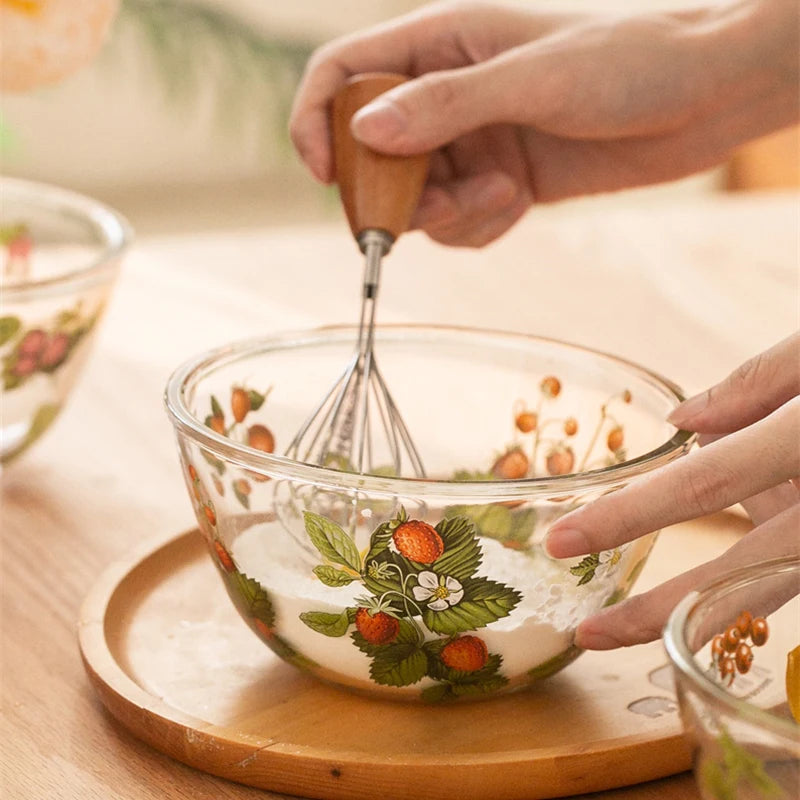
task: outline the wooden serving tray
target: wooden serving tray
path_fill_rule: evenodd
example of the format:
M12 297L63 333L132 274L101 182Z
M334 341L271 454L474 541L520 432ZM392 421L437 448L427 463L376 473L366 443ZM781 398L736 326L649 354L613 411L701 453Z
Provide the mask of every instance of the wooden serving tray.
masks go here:
M198 531L189 531L145 546L107 570L85 600L79 625L79 643L87 672L107 710L137 737L178 760L203 771L256 787L322 800L452 800L524 800L565 796L629 785L680 772L690 767L690 754L683 737L668 666L660 641L625 650L584 654L568 668L529 690L474 703L434 706L376 700L328 686L281 662L255 637L233 609ZM747 527L734 515L722 514L664 531L637 587L642 589L717 554Z

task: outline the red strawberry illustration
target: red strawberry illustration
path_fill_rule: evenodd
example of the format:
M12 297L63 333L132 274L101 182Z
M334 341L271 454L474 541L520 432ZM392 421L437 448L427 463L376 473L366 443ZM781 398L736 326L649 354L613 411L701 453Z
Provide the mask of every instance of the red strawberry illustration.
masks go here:
M37 370L38 364L35 357L20 355L11 369L12 374L20 378L28 376Z
M574 453L571 448L560 446L551 451L547 456L546 461L547 472L551 475L566 475L572 472L574 465Z
M484 667L488 662L488 649L483 640L475 636L467 635L456 638L444 646L440 654L441 661L451 669L464 672L474 672Z
M56 333L49 337L39 355L39 366L44 369L54 369L64 361L68 354L70 345L70 338L65 332Z
M624 440L624 435L622 427L616 426L608 433L607 440L607 446L610 451L615 452L619 450L623 446Z
M411 561L423 564L432 564L444 551L444 543L438 532L428 523L418 520L408 520L397 527L393 534L393 541L399 552Z
M264 639L268 640L274 637L275 633L273 629L267 626L262 620L257 618L253 618L252 622L257 631Z
M234 418L237 423L242 422L251 408L251 401L250 396L246 390L240 387L234 387L231 394L231 408Z
M538 415L532 411L523 411L516 416L515 423L518 430L523 433L528 433L536 429L538 422Z
M561 393L561 383L557 377L553 376L547 376L541 381L540 388L541 392L546 396L550 398L555 398Z
M25 356L25 357L38 358L48 339L47 333L41 329L32 329L25 334L18 346L18 353L20 357Z
M515 480L523 478L527 475L529 464L529 460L521 448L516 447L509 450L498 458L494 463L491 469L492 474L496 477L502 480Z
M275 441L274 436L268 427L260 424L252 425L248 430L248 445L253 448L269 453L273 453L275 446Z
M33 244L31 237L25 232L21 231L14 238L7 242L8 258L19 259L26 259L29 257Z
M399 630L399 620L383 611L372 612L369 608L361 607L356 610L355 622L356 627L366 641L371 644L376 645L390 644L397 637Z
M215 539L213 544L216 555L220 563L227 572L231 572L236 569L235 565L230 555L221 542Z

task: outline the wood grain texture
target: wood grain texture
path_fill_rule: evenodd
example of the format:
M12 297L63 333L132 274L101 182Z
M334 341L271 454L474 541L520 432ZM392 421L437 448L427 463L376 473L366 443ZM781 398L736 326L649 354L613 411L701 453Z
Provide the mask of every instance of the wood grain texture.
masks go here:
M482 702L440 707L372 700L321 684L279 661L253 636L231 607L198 530L148 543L105 572L82 606L79 629L81 651L92 682L110 713L138 737L180 761L244 784L327 800L370 800L378 794L398 800L462 798L466 800L517 800L566 796L659 778L688 768L690 764L664 654L659 641L632 651L584 654L577 662L536 689ZM675 572L686 561L682 554L691 546L697 556L712 554L736 539L735 531L746 529L741 519L721 515L674 528L655 554L660 574ZM657 705L651 716L637 710L648 702Z
M3 472L0 499L0 623L2 630L0 793L4 800L273 800L281 795L239 785L187 767L139 741L105 712L84 672L74 630L82 601L102 572L148 538L182 531L194 525L161 395L173 367L197 352L226 341L294 328L354 321L358 312L359 285L352 273L353 242L343 220L334 226L307 227L299 213L295 225L282 228L140 239L129 256L86 371L67 408L41 442ZM798 195L756 199L745 194L654 208L584 203L537 209L500 242L478 253L438 247L417 234L401 237L392 256L404 269L385 271L379 321L471 324L559 337L645 363L694 392L792 331L797 323ZM685 775L595 795L591 800L697 800L691 776ZM685 554L687 560L704 557L700 546Z
M356 238L366 229L386 230L394 240L408 229L412 214L418 203L427 174L429 158L427 154L405 157L384 155L370 149L355 139L350 131L350 123L354 114L373 99L407 80L404 76L385 73L370 73L352 77L334 99L332 121L336 179L345 211L353 234Z

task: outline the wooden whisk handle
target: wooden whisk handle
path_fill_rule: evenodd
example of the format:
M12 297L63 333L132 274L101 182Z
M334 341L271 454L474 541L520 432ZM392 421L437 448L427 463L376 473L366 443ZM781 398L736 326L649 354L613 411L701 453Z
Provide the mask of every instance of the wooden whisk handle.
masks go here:
M359 109L384 92L406 81L406 76L389 73L369 73L351 77L334 99L332 113L333 141L336 178L341 198L353 235L357 240L367 229L385 230L393 240L408 229L411 217L418 203L427 176L429 155L399 156L380 154L357 141L350 132L350 119Z

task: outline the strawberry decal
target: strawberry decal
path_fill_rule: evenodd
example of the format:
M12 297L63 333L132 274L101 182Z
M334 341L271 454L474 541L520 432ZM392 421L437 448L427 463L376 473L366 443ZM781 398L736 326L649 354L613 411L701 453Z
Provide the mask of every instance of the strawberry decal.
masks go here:
M373 532L366 552L359 552L351 535L330 519L308 511L304 514L306 534L324 560L312 570L318 579L329 587L342 587L357 581L369 592L338 613L311 611L300 613L300 618L310 629L329 637L349 636L354 645L370 660L370 678L377 684L399 687L419 685L422 698L430 702L492 692L504 687L509 681L501 672L502 656L489 652L484 640L472 633L511 613L521 600L519 591L478 574L481 562L480 542L474 522L465 516L449 516L434 525L424 520L410 519L402 508L395 518L378 526Z
M399 525L392 535L392 539L398 551L409 560L423 564L430 564L443 554L444 544L436 529L426 522L415 520L410 520Z
M466 635L454 639L442 648L440 655L442 662L451 669L466 672L474 672L486 666L489 656L486 644L479 637Z
M397 618L383 611L371 609L367 607L358 607L355 616L355 624L358 631L367 643L374 645L382 645L390 643L396 639L399 631L399 622Z

